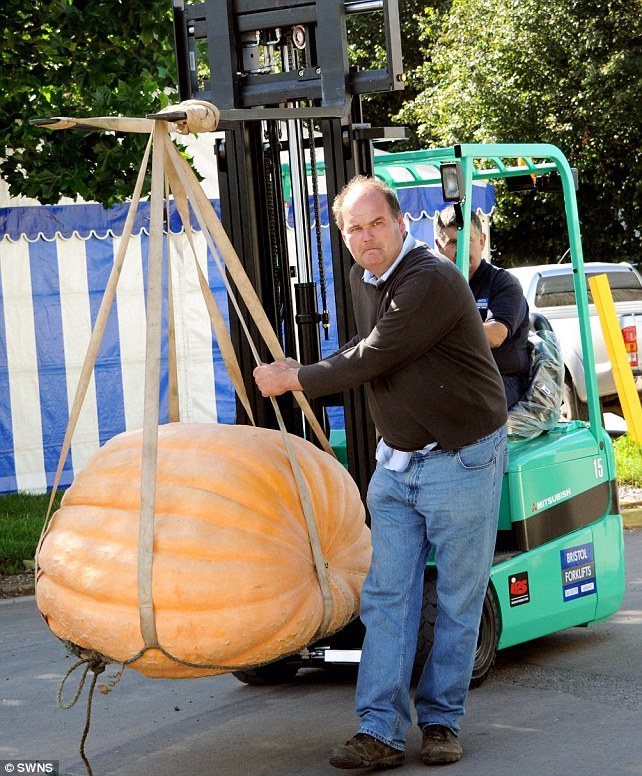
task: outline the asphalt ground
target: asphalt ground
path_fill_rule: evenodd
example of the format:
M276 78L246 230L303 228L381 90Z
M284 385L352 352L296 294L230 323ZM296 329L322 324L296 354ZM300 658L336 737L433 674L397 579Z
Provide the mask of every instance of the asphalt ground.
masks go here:
M497 665L486 684L470 693L462 729L463 759L445 768L453 776L544 776L570 773L585 776L629 776L642 773L642 529L625 530L627 577L624 605L610 620L588 628L574 628L499 652ZM303 670L289 686L250 688L229 675L190 680L150 680L127 668L117 684L115 666L98 679L105 688L115 682L110 692L95 691L85 752L95 776L317 776L340 773L327 763L328 750L357 732L353 708L355 668ZM87 711L87 686L75 706L66 711L57 707L56 696L61 680L74 661L45 625L31 596L0 600L0 776L5 772L25 773L25 760L58 761L61 774L82 776L88 772L78 753ZM420 732L414 727L408 739L407 764L396 772L410 775L427 773L419 758ZM78 685L78 674L71 675L64 689L63 701L70 701Z

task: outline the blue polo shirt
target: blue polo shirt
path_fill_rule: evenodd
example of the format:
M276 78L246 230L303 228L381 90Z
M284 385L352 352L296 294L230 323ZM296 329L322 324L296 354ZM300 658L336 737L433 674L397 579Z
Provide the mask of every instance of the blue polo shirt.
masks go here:
M530 363L528 347L529 323L529 309L519 281L510 273L502 268L496 267L483 260L468 283L474 296L483 322L494 320L500 322L506 326L508 334L504 342L498 348L493 348L492 352L501 375L528 375Z

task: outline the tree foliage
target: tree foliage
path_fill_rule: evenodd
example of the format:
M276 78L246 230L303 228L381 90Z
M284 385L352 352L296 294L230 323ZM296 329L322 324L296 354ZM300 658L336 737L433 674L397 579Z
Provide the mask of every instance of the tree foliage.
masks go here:
M421 38L432 43L429 56L411 75L421 90L399 113L398 120L416 125L420 143L425 146L470 142L544 142L556 144L579 170L580 184L578 200L587 260L639 260L642 221L642 20L639 4L612 0L464 0L454 0L449 9L425 14L421 21ZM551 202L552 194L507 195L498 189L495 241L504 264L555 261L567 247L561 201Z
M146 138L141 135L97 133L71 130L55 132L30 125L29 120L54 116L144 115L165 107L176 81L170 1L166 0L103 0L97 3L90 0L3 0L4 24L0 32L0 87L3 97L0 107L0 174L9 184L12 195L24 194L46 204L56 203L61 196L76 196L110 205L127 197L133 189Z
M364 97L364 119L375 125L403 123L410 128L410 147L419 148L463 142L548 142L559 146L580 175L579 203L586 259L639 260L642 225L642 22L638 4L615 0L436 0L399 0L406 80L405 91ZM60 115L146 115L175 100L175 68L170 0L103 0L99 3L88 0L4 0L4 23L0 36L0 86L4 97L0 106L0 172L14 195L23 194L51 204L64 195L112 204L131 195L145 137L80 131L53 132L29 125L31 119ZM560 196L532 192L509 196L498 186L493 238L500 264L555 261L567 247ZM381 13L350 15L348 37L353 65L369 69L382 65L385 55Z

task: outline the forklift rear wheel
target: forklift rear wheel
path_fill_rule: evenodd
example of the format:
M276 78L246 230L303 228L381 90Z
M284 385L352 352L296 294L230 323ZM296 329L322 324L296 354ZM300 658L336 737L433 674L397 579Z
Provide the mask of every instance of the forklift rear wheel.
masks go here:
M287 683L295 677L300 666L286 659L282 659L266 665L255 668L232 672L234 677L246 684L253 686L263 686L283 684Z
M479 687L487 678L495 663L499 636L497 608L492 592L488 587L485 597L480 624L477 648L473 670L470 683L471 688ZM414 669L414 676L417 681L430 652L434 638L434 629L437 613L437 577L433 572L425 575L424 583L423 604Z
M479 687L488 677L496 661L499 634L497 608L490 586L486 592L483 606L474 665L470 683L471 688Z

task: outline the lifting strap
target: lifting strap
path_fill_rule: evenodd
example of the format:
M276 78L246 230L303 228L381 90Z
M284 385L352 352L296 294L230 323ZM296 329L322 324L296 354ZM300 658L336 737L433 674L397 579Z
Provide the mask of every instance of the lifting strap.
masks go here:
M52 506L111 308L133 225L151 150L152 156L151 224L150 233L147 302L147 326L138 572L139 611L141 631L146 648L159 648L152 595L153 549L159 411L162 294L163 204L166 181L173 196L195 259L199 282L228 373L238 395L250 418L249 403L227 328L198 262L189 218L188 201L191 206L238 315L257 364L260 359L228 280L229 274L274 359L284 359L285 355L242 265L210 202L185 159L180 155L169 136L170 128L185 134L190 131L210 131L216 128L219 113L213 105L199 101L189 101L176 107L187 117L180 125L159 119L100 118L83 119L57 118L34 122L55 129L75 126L150 133L119 248L91 336L64 439L45 522L36 553L36 573L38 553L48 527ZM299 494L323 601L323 613L318 632L319 636L327 633L333 607L326 562L323 557L313 508L308 488L293 449L276 400L272 397L272 402ZM333 451L304 394L295 390L294 396L324 450L334 456Z

